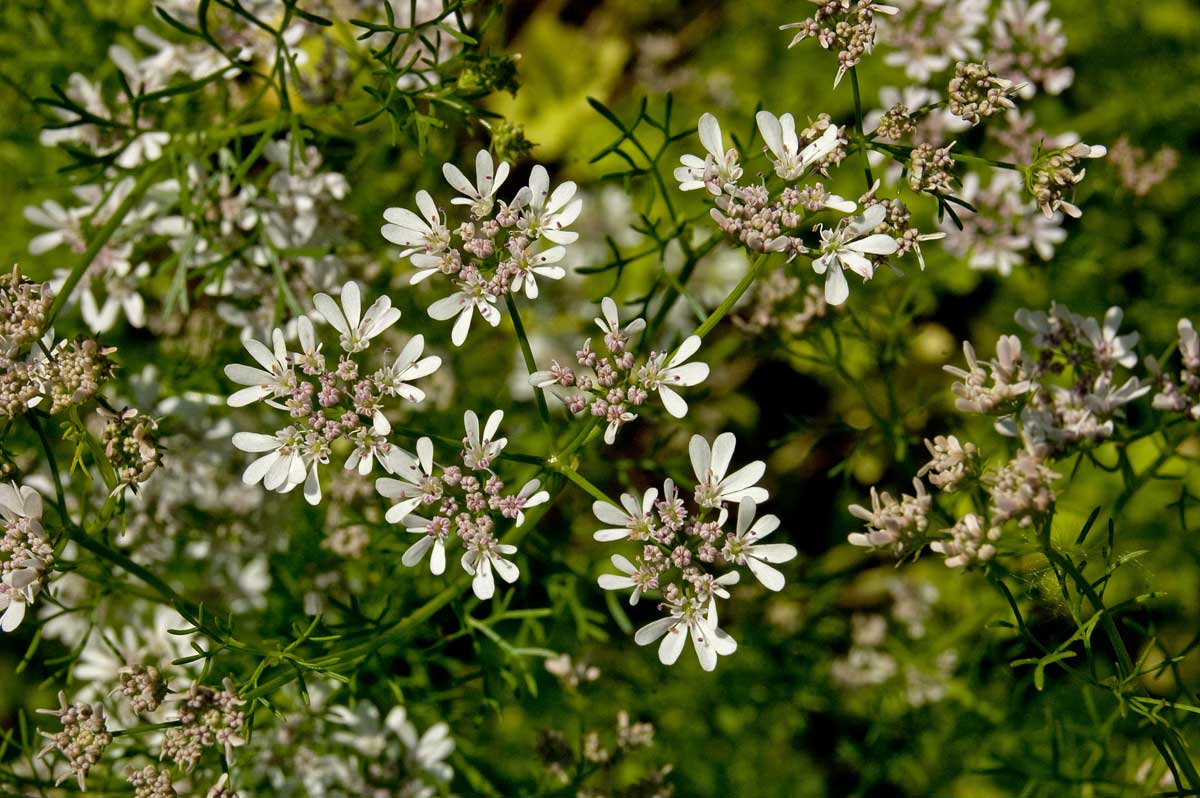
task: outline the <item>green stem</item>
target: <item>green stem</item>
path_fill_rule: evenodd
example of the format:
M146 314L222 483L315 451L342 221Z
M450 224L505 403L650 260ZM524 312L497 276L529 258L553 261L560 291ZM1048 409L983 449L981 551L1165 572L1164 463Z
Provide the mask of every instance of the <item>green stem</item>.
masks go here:
M863 144L866 140L864 132L863 114L860 90L856 67L851 67L849 71L851 79L855 116L855 128L859 141L859 151L862 158L868 192L874 184L874 180L866 148Z
M556 470L577 486L594 498L603 502L619 506L619 504L611 499L606 494L580 474L572 467L564 463L559 462L554 465Z
M528 372L531 376L538 370L530 344L519 314L516 303L511 293L505 293L505 299L516 333ZM550 427L550 416L543 389L534 385L534 393L539 415L544 426Z
M108 220L92 238L80 259L68 275L53 301L42 328L43 333L50 327L86 271L96 257L121 225L125 217L140 200L156 179L159 170L169 160L165 155L145 168L129 193L116 209Z
M693 331L692 335L702 338L710 332L730 311L759 275L768 258L770 253L761 253L751 265L747 272L722 303Z

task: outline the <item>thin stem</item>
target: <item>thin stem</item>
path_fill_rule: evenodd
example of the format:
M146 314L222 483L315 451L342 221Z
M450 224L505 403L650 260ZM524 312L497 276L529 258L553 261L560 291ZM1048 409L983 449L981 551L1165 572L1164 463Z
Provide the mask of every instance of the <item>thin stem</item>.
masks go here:
M46 455L55 489L60 514L62 514L64 524L70 524L70 519L66 517L66 509L65 494L60 472L49 442L35 412L28 412L26 417L38 438Z
M43 333L51 326L58 313L62 310L76 286L89 266L121 225L127 215L150 187L157 177L157 173L169 159L165 155L145 168L130 192L92 239L78 262L72 269L54 298L42 329Z
M516 303L511 293L505 293L505 299L520 346L527 369L531 377L538 370L530 344L519 314ZM534 385L534 393L539 415L544 426L550 427L550 416L543 389Z
M693 331L692 335L702 338L706 335L724 318L759 275L768 258L770 253L761 253L751 265L747 272L722 303Z
M617 504L602 491L592 483L567 464L559 462L554 465L555 469L566 477L573 483L594 498L603 502L616 505Z
M859 151L862 158L868 192L875 183L866 148L864 144L865 140L862 105L860 90L856 67L851 67L849 71L851 79L855 116L855 129L858 135L859 143Z

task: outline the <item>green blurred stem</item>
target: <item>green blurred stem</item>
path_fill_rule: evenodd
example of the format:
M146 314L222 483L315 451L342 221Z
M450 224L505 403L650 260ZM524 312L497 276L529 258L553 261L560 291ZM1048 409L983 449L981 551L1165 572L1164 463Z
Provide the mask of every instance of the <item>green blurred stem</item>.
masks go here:
M862 158L867 185L867 189L869 192L874 184L873 176L865 144L864 121L859 82L856 67L851 67L849 71L851 79L855 116L855 129L858 135L859 142L859 151Z
M140 200L157 178L159 172L169 159L164 155L144 169L129 193L116 209L111 216L92 238L79 261L72 269L54 299L42 329L43 334L51 326L55 318L65 305L73 291L92 262L121 225L127 215Z
M526 331L520 317L517 306L512 294L508 291L505 295L506 304L510 314L528 372L531 376L538 370ZM534 393L539 415L545 427L550 427L550 416L543 389L534 385Z
M761 273L770 253L761 253L753 262L747 272L722 303L693 331L692 335L702 338L710 332L732 309Z

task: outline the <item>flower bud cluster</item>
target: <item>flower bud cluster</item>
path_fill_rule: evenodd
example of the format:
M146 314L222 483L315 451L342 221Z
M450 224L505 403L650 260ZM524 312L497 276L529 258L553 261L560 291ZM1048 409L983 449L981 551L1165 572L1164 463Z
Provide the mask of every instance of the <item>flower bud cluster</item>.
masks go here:
M943 147L937 147L929 143L918 144L911 152L907 166L909 186L913 192L945 195L951 193L953 177L952 171L954 162L950 152L955 142Z
M814 37L824 49L837 51L838 72L834 83L835 88L846 72L858 64L864 54L869 54L874 47L876 36L875 13L896 14L897 8L876 3L872 0L818 0L816 12L810 17L800 22L783 25L780 29L798 29L789 47L794 46L805 39Z
M210 748L220 746L228 759L232 757L232 749L246 743L243 735L246 719L242 708L246 702L239 697L231 680L226 677L223 692L195 681L179 699L179 726L168 729L163 737L162 756L169 758L186 772L192 771L205 751Z
M45 327L54 295L47 284L31 282L21 274L18 266L14 265L11 273L0 275L0 364L5 368L10 367L20 351L37 340Z
M154 666L134 665L122 669L119 674L121 693L129 702L132 709L139 714L153 712L161 705L167 694L168 688L158 669Z
M579 374L553 360L550 370L536 372L529 377L531 385L539 389L548 388L576 415L589 415L607 424L604 441L612 445L621 426L639 417L633 409L642 407L653 393L657 393L668 413L677 418L685 416L689 406L674 388L695 386L704 381L710 372L707 364L687 361L698 351L701 341L696 335L686 339L672 353L652 351L640 365L632 350L633 338L646 328L645 320L637 318L622 327L615 301L605 296L601 303L602 316L594 320L602 332L607 355L592 349L592 338L586 339L576 354L577 365L592 372Z
M1079 165L1082 158L1103 158L1107 153L1106 147L1098 145L1088 145L1081 142L1069 147L1044 154L1031 166L1028 178L1029 190L1045 216L1049 217L1060 210L1067 215L1077 219L1082 213L1068 198L1073 196L1075 188L1085 178L1086 170Z
M127 773L127 780L134 789L133 794L134 798L177 798L178 794L173 786L169 769L146 764L142 769L130 768Z
M926 439L925 444L931 455L931 460L918 471L918 477L928 476L930 482L936 487L947 493L953 492L968 476L976 472L978 465L978 450L974 443L969 442L962 444L955 435L943 436L939 435L932 440Z
M973 125L978 125L983 119L1017 108L1010 96L1014 93L1012 82L1000 77L986 64L959 62L956 66L955 74L948 87L947 93L950 111L957 116Z
M50 413L56 414L86 402L97 394L102 384L111 378L116 365L107 357L116 351L115 347L102 346L94 339L81 337L72 340L59 342L43 365L43 391L51 401Z
M162 452L157 437L158 423L154 418L139 414L135 408L129 408L119 413L112 413L102 408L100 412L108 420L101 434L105 454L116 473L119 488L126 487L134 488L148 480L161 464Z
M913 479L915 495L901 494L899 501L885 491L879 493L874 486L870 491L871 505L869 509L858 504L850 505L849 512L866 524L866 532L851 533L848 538L849 544L878 551L885 551L896 557L903 557L919 549L924 543L932 501L920 479Z
M92 767L98 763L104 751L113 739L106 726L104 711L101 706L82 703L69 704L64 693L59 691L60 710L38 710L43 714L57 715L62 725L62 730L55 733L41 732L49 741L39 755L45 758L51 751L58 750L67 761L71 771L76 776L81 790L86 790L86 778Z
M50 400L49 412L56 414L89 401L111 376L115 366L109 358L116 348L102 346L95 340L82 337L53 344L49 336L39 345L34 346L48 320L53 297L49 284L29 282L15 266L11 273L0 277L0 356L0 416L16 417L46 398Z

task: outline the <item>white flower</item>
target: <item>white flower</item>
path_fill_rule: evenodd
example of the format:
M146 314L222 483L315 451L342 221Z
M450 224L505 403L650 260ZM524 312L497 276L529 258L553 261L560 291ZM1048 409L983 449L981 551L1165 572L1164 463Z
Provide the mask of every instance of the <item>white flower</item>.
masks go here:
M389 523L407 522L406 518L422 501L425 496L435 495L437 484L433 476L434 463L433 456L433 444L429 437L421 437L416 444L417 455L415 459L410 455L397 447L395 475L400 478L381 477L375 481L376 489L383 497L399 501L388 509L384 519Z
M32 487L25 485L18 486L11 483L0 483L0 516L7 522L13 522L19 519L30 519L37 522L40 530L40 521L42 514L42 502L41 495Z
M1137 376L1131 377L1121 386L1114 389L1111 377L1106 374L1101 374L1096 380L1091 392L1085 396L1085 402L1089 410L1099 416L1106 417L1118 412L1122 406L1149 393L1153 386L1151 383L1142 384Z
M649 488L645 492L640 502L634 494L623 493L620 498L624 511L605 501L595 501L592 508L596 519L611 527L596 531L593 535L594 539L601 542L609 542L627 538L637 541L649 539L656 530L653 512L659 493L657 488Z
M528 299L537 299L539 292L535 279L535 275L554 280L561 280L566 274L565 268L549 265L562 260L567 253L563 246L554 246L540 253L532 254L526 251L513 260L517 271L511 285L514 292L524 289Z
M54 200L45 200L41 206L26 206L23 211L24 218L32 224L49 229L49 232L39 234L30 241L28 248L31 255L40 255L65 243L74 251L83 252L85 245L81 230L81 220L88 212L88 208L73 208L68 210Z
M659 660L665 665L672 665L678 658L689 636L702 668L707 671L714 670L719 655L729 655L736 651L737 645L736 641L719 628L715 601L709 601L707 612L693 599L688 599L678 605L664 605L670 613L668 617L652 622L641 628L635 633L635 642L639 645L647 645L662 638L658 651Z
M114 163L125 169L132 169L146 162L152 162L160 158L164 148L170 141L170 134L159 131L149 131L140 134L130 141L117 157Z
M411 402L422 402L426 392L408 383L414 380L429 376L439 369L443 360L438 356L421 357L424 346L424 339L422 335L415 335L405 346L391 365L382 368L372 377L381 393L390 396L399 396ZM383 430L380 434L387 434L387 430Z
M779 118L767 111L760 111L755 115L759 130L767 146L773 155L776 174L784 180L794 180L802 176L809 168L825 159L837 146L841 129L831 124L815 141L801 149L792 114L786 113Z
M340 333L339 342L345 352L352 353L367 349L370 340L391 327L401 316L400 310L392 307L390 298L381 295L368 309L365 314L361 314L361 295L358 283L349 281L342 286L340 307L327 293L317 293L313 300L319 315Z
M443 174L448 183L465 196L452 198L451 203L471 206L471 213L480 219L491 212L495 194L508 176L510 168L506 161L501 163L496 169L491 155L487 150L480 150L475 159L476 181L473 186L459 168L449 163L443 164Z
M517 225L532 239L543 238L559 245L574 243L578 238L578 233L563 229L576 220L582 209L582 199L573 199L577 189L575 182L567 181L560 185L547 197L549 178L546 170L540 163L531 169L529 185L520 190L511 207L524 209Z
M606 346L612 351L618 351L622 349L631 337L645 328L647 323L641 318L636 318L622 328L620 325L617 304L609 297L604 297L601 301L602 318L598 317L594 319L595 323L605 335Z
M486 470L507 444L507 438L493 439L503 418L504 412L498 409L490 415L484 427L481 436L478 415L469 409L464 415L466 435L463 441L463 462L469 469Z
M637 604L642 594L643 584L637 577L639 571L627 558L619 554L613 554L610 562L624 575L614 574L602 574L598 580L599 586L605 590L622 590L630 588L634 589L630 599L630 605L633 606Z
M40 581L38 572L27 568L6 572L0 580L0 627L0 631L11 632L17 629L25 617L28 606L35 600L35 590Z
M874 275L874 266L865 254L892 255L898 248L897 241L886 234L870 234L883 220L887 210L880 204L868 207L861 216L852 218L832 229L821 229L821 255L813 263L814 272L826 275L825 292L826 301L832 305L841 305L847 298L850 291L842 268L849 268L866 281Z
M460 290L449 296L434 302L428 309L428 314L431 318L443 321L458 316L452 329L451 338L455 346L461 346L465 341L468 334L473 313L477 311L484 320L494 327L500 323L500 314L494 304L497 298L491 291L487 282L478 274L477 270L472 269L467 272L465 280L459 282Z
M758 542L779 528L780 522L776 515L766 515L754 520L757 507L755 500L746 496L740 501L736 525L736 535L727 538L725 555L727 559L739 565L746 565L763 586L773 591L780 591L785 584L783 574L769 564L786 563L797 556L797 549L789 544L763 544Z
M29 605L33 603L43 583L42 578L49 564L37 553L26 548L26 543L18 543L16 550L10 550L9 568L0 581L0 631L13 632L23 620ZM42 501L40 494L30 486L18 486L14 483L0 483L0 515L7 524L22 529L24 536L49 550L49 545L41 525Z
M145 325L145 302L137 288L138 281L150 274L150 265L144 262L135 268L130 261L131 245L124 244L103 247L89 269L89 274L98 269L98 276L90 278L87 273L79 288L80 298L80 312L84 321L94 333L106 332L116 324L118 311L124 311L125 317L133 327L140 328ZM92 289L95 282L103 286L104 298L103 304L98 303Z
M446 548L445 541L449 534L449 523L435 523L420 517L410 515L403 519L408 533L422 535L421 539L407 549L401 559L402 563L407 567L413 567L422 560L427 552L431 552L430 559L430 572L436 576L444 573L446 562Z
M244 471L242 479L245 484L252 485L261 482L267 490L285 493L306 481L306 468L302 454L305 436L294 427L288 427L272 435L247 432L236 433L232 439L234 446L242 451L253 453L266 453L251 463ZM305 497L312 504L318 503L320 496L315 459L305 487Z
M516 509L514 522L516 527L522 526L525 520L524 510L549 502L550 496L548 492L540 489L541 483L537 478L527 481L512 501Z
M718 507L725 502L739 502L744 498L748 497L760 504L769 498L768 491L754 484L765 474L765 462L755 461L726 476L736 445L736 437L730 432L719 434L710 449L709 443L700 435L693 436L689 445L689 454L697 482L695 494L696 502L703 507Z
M277 328L272 332L273 351L260 341L250 338L243 341L243 346L261 368L240 364L230 364L225 366L224 372L231 381L247 387L237 391L228 397L227 402L230 407L242 407L259 400L279 398L288 395L296 384L296 377L290 364L282 330ZM287 409L275 402L267 401L271 406L281 409Z
M495 591L493 569L507 583L513 583L519 578L519 570L517 565L503 556L515 553L517 549L513 545L497 543L488 536L485 540L475 543L463 556L461 562L463 569L473 575L472 588L477 597L484 600L491 598Z
M701 339L694 335L684 340L676 351L664 362L664 354L653 355L647 363L638 373L639 380L648 391L656 390L666 410L675 418L683 418L689 409L686 402L671 386L690 387L702 382L709 376L709 368L707 364L699 362L687 363L688 359L695 354L701 343Z
M1087 340L1095 351L1096 360L1101 366L1110 367L1116 363L1129 369L1136 365L1138 358L1134 349L1139 339L1137 331L1121 336L1117 335L1124 313L1120 307L1114 306L1106 312L1102 326L1093 318L1084 319L1081 326Z
M455 742L451 737L448 725L443 722L436 723L418 738L416 728L406 719L406 710L402 707L396 707L389 714L385 722L388 727L396 732L408 751L408 759L413 769L420 770L436 780L446 782L452 778L452 769L444 762L455 749Z
M387 223L381 229L381 234L387 241L405 247L399 255L404 258L417 253L429 255L442 251L450 242L450 233L435 202L427 191L421 190L416 193L416 202L421 216L405 208L395 207L386 209L383 215ZM411 281L414 284L423 280L426 275L413 277ZM419 265L417 259L413 258L414 264Z
M680 161L683 165L674 169L674 177L680 184L679 189L685 191L705 188L715 196L720 196L726 185L737 183L743 173L738 161L738 151L733 148L726 150L718 120L710 113L705 113L699 118L698 129L699 137L708 154L704 159L690 154L681 156Z
M603 439L607 445L612 445L621 426L638 418L638 415L628 410L623 410L611 405L606 416L609 420Z

